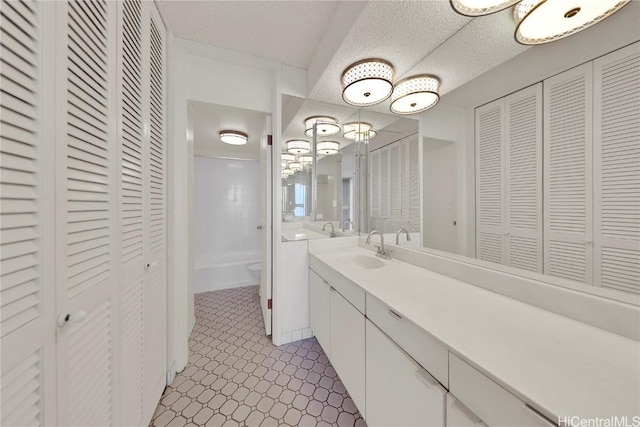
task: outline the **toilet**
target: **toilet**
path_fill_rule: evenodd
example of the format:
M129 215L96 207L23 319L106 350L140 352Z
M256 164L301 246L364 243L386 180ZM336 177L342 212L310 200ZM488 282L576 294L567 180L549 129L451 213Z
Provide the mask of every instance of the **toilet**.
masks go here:
M257 283L255 284L259 284L261 280L261 264L262 263L258 262L257 263L249 264L247 265L247 269L251 278Z

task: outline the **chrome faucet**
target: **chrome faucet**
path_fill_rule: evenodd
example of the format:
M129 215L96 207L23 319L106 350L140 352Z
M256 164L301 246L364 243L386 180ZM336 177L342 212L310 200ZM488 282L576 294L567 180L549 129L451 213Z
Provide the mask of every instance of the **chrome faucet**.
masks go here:
M402 232L404 232L406 235L406 239L407 241L411 241L411 238L409 232L403 227L402 227L397 231L396 236L396 245L399 245L399 237Z
M351 230L353 230L353 227L354 225L352 221L348 219L343 224L342 230L343 232L346 231L347 224L351 224Z
M324 224L322 228L322 231L325 231L326 226L329 225L331 226L330 238L332 238L336 237L336 236L333 223L329 222L328 222Z
M371 236L375 234L379 235L381 243L379 247L377 247L377 249L376 256L380 257L384 259L391 259L390 252L390 250L386 250L384 246L384 237L382 233L376 230L372 230L368 235L366 240L366 244L370 244Z

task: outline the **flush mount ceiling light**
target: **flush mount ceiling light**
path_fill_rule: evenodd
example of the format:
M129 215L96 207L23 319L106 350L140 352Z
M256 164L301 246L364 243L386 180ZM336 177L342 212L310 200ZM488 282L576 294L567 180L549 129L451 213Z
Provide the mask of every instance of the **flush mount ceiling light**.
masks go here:
M363 107L377 104L389 98L393 90L393 79L394 73L393 66L387 61L380 59L366 59L355 63L351 65L343 72L342 77L343 91L342 96L344 101L351 105Z
M631 1L629 0L522 0L516 7L514 11L514 18L517 24L515 35L516 41L522 44L531 45L547 43L570 36L599 22L610 16Z
M309 141L303 140L290 140L286 142L287 148L287 152L293 154L305 154L310 152L310 145Z
M333 141L323 141L317 143L317 151L319 154L330 155L337 154L339 151L340 146L339 142Z
M289 165L289 169L293 170L294 171L298 171L303 169L303 167L302 163L298 162L291 162Z
M439 100L439 96L438 91L440 83L439 79L435 76L425 74L410 77L399 82L395 85L392 97L390 108L393 113L400 114L412 114L424 111L434 106Z
M219 136L221 141L227 144L234 145L242 145L246 144L248 140L248 136L244 133L239 131L229 130L223 130L219 132Z
M305 130L305 135L312 137L313 135L313 126L317 123L316 128L319 136L329 136L334 135L339 133L341 129L337 122L335 118L327 116L314 116L308 118L304 120Z
M461 14L467 16L478 16L490 14L508 8L521 0L451 0L451 4L456 11Z
M289 176L294 174L294 171L290 169L287 168L282 170L282 175L285 177Z
M343 135L345 139L354 140L352 141L360 142L374 138L377 134L373 127L370 123L362 122L350 122L343 125L344 134Z
M544 44L570 36L599 22L610 16L631 1L629 0L512 0L450 0L452 6L456 12L468 16L477 16L490 14L517 4L514 10L514 18L517 25L515 33L516 42L526 45Z
M313 156L311 155L301 155L298 157L298 161L303 164L303 165L312 163L313 161Z
M295 155L287 153L281 153L281 160L284 161L295 161Z

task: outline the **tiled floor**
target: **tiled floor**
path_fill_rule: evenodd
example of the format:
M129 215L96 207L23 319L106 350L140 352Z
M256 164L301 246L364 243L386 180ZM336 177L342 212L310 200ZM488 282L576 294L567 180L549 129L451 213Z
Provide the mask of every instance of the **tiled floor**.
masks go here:
M345 426L366 427L365 423L317 341L312 338L277 347L265 336L257 286L196 294L195 301L197 324L190 338L190 356L188 365L183 372L177 375L172 385L167 388L155 413L152 425L157 427L190 425L225 426Z

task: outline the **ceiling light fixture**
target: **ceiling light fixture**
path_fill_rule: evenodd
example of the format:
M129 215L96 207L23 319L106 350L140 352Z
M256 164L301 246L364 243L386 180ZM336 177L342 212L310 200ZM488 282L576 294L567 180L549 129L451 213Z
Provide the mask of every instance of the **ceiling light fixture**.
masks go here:
M302 163L298 162L293 162L289 163L289 169L296 171L302 170L303 166Z
M452 6L456 12L466 16L478 16L490 14L507 8L515 4L514 17L516 24L515 38L517 42L526 45L533 45L542 44L554 41L570 36L607 18L630 2L630 0L450 0Z
M295 161L296 158L294 154L286 153L281 153L281 160L289 162L290 161Z
M389 98L393 90L393 84L394 70L392 65L387 61L380 59L366 59L355 63L351 65L343 72L342 77L343 91L342 96L344 101L351 105L363 107L377 104Z
M294 174L294 171L290 169L287 168L282 170L282 175L285 177L287 177Z
M311 155L301 155L298 157L298 161L304 165L309 164L311 164L313 161L313 156Z
M564 0L522 0L514 10L514 18L517 24L515 38L520 44L531 45L547 43L570 36L599 22L610 16L631 1L629 0L574 0L570 1Z
M521 0L450 0L452 7L459 13L466 16L472 16L472 17L485 15L500 11L509 7Z
M392 100L390 108L393 113L400 114L413 114L422 112L434 106L439 100L439 95L438 93L440 82L436 76L424 74L410 77L400 81L396 84L391 98Z
M234 145L243 145L247 143L248 139L247 134L239 131L229 130L223 130L219 132L219 136L221 141L227 144Z
M352 141L360 142L374 138L377 134L373 127L370 123L362 122L350 122L343 125L344 134L343 135L345 139L354 140Z
M331 155L339 153L340 143L336 141L323 141L317 143L317 150L318 154Z
M313 126L317 123L316 128L319 136L329 136L334 135L340 133L341 130L335 118L327 116L314 116L308 118L304 120L305 130L305 134L309 137L313 137Z
M303 140L290 140L286 142L287 148L287 152L293 154L305 154L310 152L310 145L309 141Z

